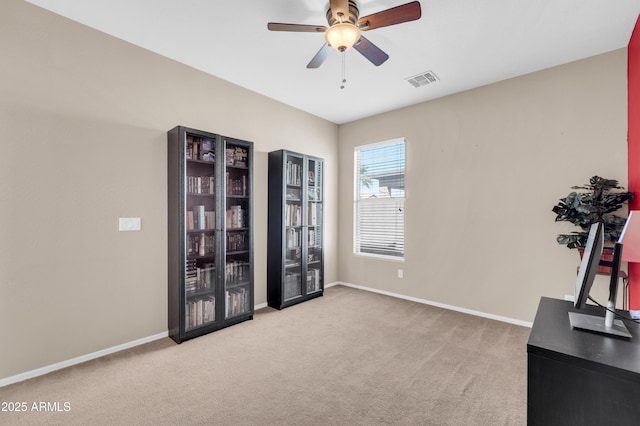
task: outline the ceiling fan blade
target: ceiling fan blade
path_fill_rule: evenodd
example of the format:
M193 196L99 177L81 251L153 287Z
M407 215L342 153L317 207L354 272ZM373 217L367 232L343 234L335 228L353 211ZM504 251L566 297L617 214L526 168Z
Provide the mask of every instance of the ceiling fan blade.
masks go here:
M388 26L419 19L421 16L421 7L419 1L415 1L392 8L363 17L358 20L358 25L362 31Z
M348 18L349 14L349 4L348 0L330 0L330 8L335 19L339 20L338 19L340 12L344 18Z
M329 55L334 49L326 42L323 47L319 50L309 63L306 68L319 68Z
M359 52L366 58L375 65L378 66L385 62L389 57L387 54L363 36L361 36L359 41L353 47Z
M275 23L270 22L268 25L268 29L272 31L281 31L304 32L322 32L326 31L327 27L319 25L320 26L297 24Z

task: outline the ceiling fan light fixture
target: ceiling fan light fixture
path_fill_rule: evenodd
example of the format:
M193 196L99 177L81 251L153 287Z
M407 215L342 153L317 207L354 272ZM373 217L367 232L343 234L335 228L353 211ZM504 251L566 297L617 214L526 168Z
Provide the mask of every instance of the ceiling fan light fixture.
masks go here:
M360 31L358 27L350 23L342 22L333 25L325 31L325 38L328 44L338 51L343 52L352 47L360 38Z

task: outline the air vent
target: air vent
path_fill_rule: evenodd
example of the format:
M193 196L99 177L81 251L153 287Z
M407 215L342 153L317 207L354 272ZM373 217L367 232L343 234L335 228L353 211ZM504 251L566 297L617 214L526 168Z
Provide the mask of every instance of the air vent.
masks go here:
M417 88L428 85L440 80L431 70L427 71L406 79L411 85Z

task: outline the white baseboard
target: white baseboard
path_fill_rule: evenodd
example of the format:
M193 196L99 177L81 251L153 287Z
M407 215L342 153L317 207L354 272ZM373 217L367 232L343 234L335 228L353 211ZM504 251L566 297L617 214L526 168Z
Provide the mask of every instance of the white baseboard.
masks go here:
M126 343L102 350L43 367L5 378L0 379L0 387L6 386L15 383L40 376L60 369L68 367L117 352L137 346L167 337L169 332L164 332L158 334L139 339Z
M336 282L324 287L339 285L372 292L398 298L450 310L495 320L530 328L531 328L533 323L515 319L463 308L413 297L386 291L353 284L342 282Z

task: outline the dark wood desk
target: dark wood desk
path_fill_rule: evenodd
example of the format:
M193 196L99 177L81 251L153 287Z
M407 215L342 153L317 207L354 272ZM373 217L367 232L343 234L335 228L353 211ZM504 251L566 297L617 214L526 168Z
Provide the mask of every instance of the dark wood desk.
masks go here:
M543 297L540 301L527 346L528 358L528 392L527 411L528 425L578 425L582 426L623 425L640 425L640 324L624 321L633 337L627 340L571 329L567 312L576 311L571 302ZM602 308L587 306L582 312L605 316Z

